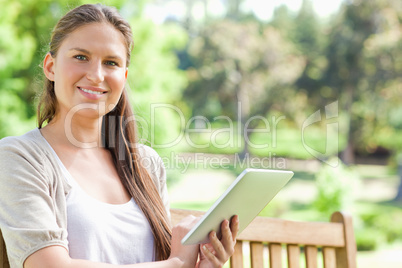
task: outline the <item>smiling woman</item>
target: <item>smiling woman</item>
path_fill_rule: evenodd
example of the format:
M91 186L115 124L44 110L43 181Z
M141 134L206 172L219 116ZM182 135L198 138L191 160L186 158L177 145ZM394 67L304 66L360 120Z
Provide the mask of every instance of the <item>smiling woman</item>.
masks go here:
M59 267L118 267L123 264L128 267L221 267L233 252L239 223L236 217L222 225L223 236L219 239L211 231L210 242L201 247L180 245L181 239L197 220L193 217L188 218L171 230L165 172L162 161L155 151L149 147L137 143L135 120L127 95L125 85L133 40L130 25L112 8L100 5L83 5L72 10L62 17L53 31L49 51L46 55L43 64L45 79L44 88L38 108L38 119L39 127L19 137L7 137L0 141L0 243L3 235L10 267ZM153 165L144 166L145 162Z

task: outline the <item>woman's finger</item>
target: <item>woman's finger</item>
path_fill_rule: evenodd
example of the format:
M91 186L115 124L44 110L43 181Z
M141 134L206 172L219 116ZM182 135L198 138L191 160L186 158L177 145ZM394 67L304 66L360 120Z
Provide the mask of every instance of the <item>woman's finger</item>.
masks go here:
M234 237L228 221L224 221L222 224L221 228L222 232L222 237L221 242L225 250L225 251L229 256L233 254L234 250L234 246L236 241L236 237ZM233 227L236 228L235 224L233 224Z
M210 240L210 244L213 248L215 252L216 253L214 255L220 260L223 262L225 262L228 256L226 250L221 242L218 238L216 234L216 232L212 231L209 236ZM210 252L213 253L214 253L214 252Z
M238 234L239 228L239 219L238 215L236 215L232 217L230 224L230 228L232 233L233 240L235 243Z
M210 251L206 245L202 245L201 248L202 252L207 260L214 266L212 267L221 267L222 265L221 261Z

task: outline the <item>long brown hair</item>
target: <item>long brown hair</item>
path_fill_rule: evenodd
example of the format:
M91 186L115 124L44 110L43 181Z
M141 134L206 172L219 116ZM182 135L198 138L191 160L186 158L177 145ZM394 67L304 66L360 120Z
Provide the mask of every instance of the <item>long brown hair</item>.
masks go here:
M169 258L171 246L170 242L171 238L171 233L168 216L158 191L154 183L146 169L141 164L141 160L136 147L132 145L136 143L136 128L132 109L129 102L126 89L124 89L121 97L118 103L114 109L103 117L102 126L102 136L103 144L111 153L118 173L123 185L134 199L146 217L152 229L157 260L163 260ZM50 52L53 57L57 57L57 52L64 39L72 32L80 27L90 23L109 23L122 33L126 42L127 54L127 68L130 62L130 57L133 44L132 33L130 25L119 14L115 8L110 7L97 4L95 5L88 4L77 7L69 12L59 20L52 33L50 45ZM45 78L44 89L40 97L37 111L39 129L45 123L49 123L54 117L56 113L58 103L54 91L54 82Z

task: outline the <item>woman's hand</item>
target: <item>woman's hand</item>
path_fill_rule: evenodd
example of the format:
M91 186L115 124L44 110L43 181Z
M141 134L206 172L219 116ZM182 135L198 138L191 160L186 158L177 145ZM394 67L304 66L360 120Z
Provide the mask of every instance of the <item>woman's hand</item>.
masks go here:
M195 267L199 251L198 245L193 245L185 246L181 244L181 240L200 219L193 216L187 216L177 224L177 225L173 227L172 232L171 253L169 259L177 259L179 267L186 267L191 268Z
M210 243L200 245L200 259L196 267L199 268L209 268L222 267L229 259L233 255L234 251L234 247L236 243L236 239L239 227L239 221L238 216L234 216L231 220L230 225L228 220L224 220L221 225L222 239L221 237L220 241L216 234L213 230L209 235Z

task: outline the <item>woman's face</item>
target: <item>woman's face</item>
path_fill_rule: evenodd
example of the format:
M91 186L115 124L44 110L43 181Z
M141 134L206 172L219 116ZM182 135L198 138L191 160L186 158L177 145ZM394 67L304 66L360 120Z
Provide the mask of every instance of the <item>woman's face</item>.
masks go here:
M44 60L44 70L45 74L49 80L54 81L55 87L55 92L58 103L58 109L55 114L61 114L73 116L80 115L85 117L98 118L113 109L119 100L124 88L127 76L126 56L127 52L124 38L121 32L115 29L112 25L105 23L91 23L78 28L67 36L63 41L54 59L49 53Z

